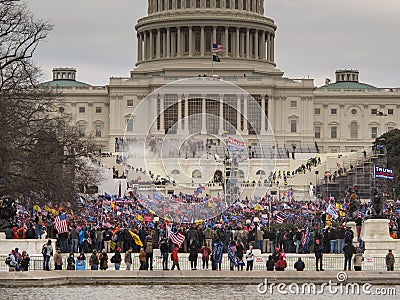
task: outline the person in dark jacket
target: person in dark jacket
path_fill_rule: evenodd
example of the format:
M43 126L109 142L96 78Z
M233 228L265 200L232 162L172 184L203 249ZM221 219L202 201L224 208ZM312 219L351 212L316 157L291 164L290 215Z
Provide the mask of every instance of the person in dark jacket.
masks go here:
M322 246L320 244L320 240L317 239L315 242L314 248L314 252L316 260L316 271L324 271L323 267L322 269L323 250Z
M275 265L275 263L273 259L272 255L269 255L268 259L266 263L267 271L274 271Z
M337 253L337 233L336 229L332 227L333 228L330 228L328 236L329 236L330 246L330 253Z
M106 250L107 249L103 249L100 255L99 254L100 270L107 270L108 268L108 256Z
M239 261L237 268L239 271L239 267L243 272L244 260L243 262L244 251L244 247L243 242L239 241L238 242L236 245L236 255L238 258L238 263Z
M165 270L169 270L168 267L168 262L169 250L169 246L166 240L166 239L163 238L160 243L160 251L163 259L162 263L164 272Z
M67 270L75 270L75 262L74 253L70 253L69 257L67 259Z
M301 261L303 260L299 257L297 262L294 264L294 268L298 271L303 271L305 269L305 265L304 261Z
M353 245L349 242L343 247L344 259L344 271L346 271L346 267L348 266L348 269L350 272L351 268L351 263L353 255L354 254L356 253L356 249L355 249L354 245Z
M34 227L33 229L33 225L30 225L30 226L26 232L26 239L36 239L36 233Z
M115 251L115 253L111 259L111 263L114 263L115 265L115 270L120 270L120 266L122 259L121 255L120 253L122 249L118 247Z
M192 240L192 242L189 246L189 260L191 263L191 269L193 270L197 270L197 263L199 248L197 241L198 240Z

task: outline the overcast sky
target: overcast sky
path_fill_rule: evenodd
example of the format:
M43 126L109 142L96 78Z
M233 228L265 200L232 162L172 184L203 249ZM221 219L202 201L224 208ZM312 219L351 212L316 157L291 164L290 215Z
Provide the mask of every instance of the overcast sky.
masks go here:
M314 79L317 86L323 85L326 77L334 79L335 69L354 68L360 70L360 81L380 87L400 87L400 0L265 0L265 15L273 19L278 26L275 52L277 67L284 72L286 77L295 78L309 77ZM44 72L44 80L50 80L52 67L76 67L78 80L94 85L105 85L112 76L128 77L136 61L136 33L134 29L137 19L147 14L147 0L25 0L37 18L47 19L55 26L45 42L40 43L34 59Z

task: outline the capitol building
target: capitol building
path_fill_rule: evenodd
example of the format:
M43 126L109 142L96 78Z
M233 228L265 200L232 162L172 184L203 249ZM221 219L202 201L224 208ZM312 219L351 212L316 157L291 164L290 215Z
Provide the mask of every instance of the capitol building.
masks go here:
M399 126L400 102L400 88L379 88L362 82L362 71L351 69L335 70L335 80L317 88L313 79L301 79L287 78L275 63L275 42L277 26L274 20L265 16L264 0L148 0L148 15L138 20L135 27L137 35L137 61L135 67L126 78L111 77L108 86L94 86L79 81L76 68L53 68L53 80L42 84L58 89L62 93L63 101L59 111L70 112L81 136L91 136L103 152L116 152L116 141L120 139L129 140L139 136L192 135L197 133L211 138L226 135L242 140L250 147L264 149L268 155L272 151L314 153L332 153L370 151L372 142L376 137Z

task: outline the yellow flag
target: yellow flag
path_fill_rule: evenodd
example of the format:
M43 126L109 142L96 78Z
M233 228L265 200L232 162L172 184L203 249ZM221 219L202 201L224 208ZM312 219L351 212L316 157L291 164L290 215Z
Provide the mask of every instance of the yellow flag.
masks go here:
M133 233L130 229L129 232L131 235L135 243L136 244L141 247L143 246L143 244L138 235L137 236L134 232Z
M254 207L254 210L260 211L264 210L263 207L258 204L257 203Z
M37 205L34 205L34 210L39 211L42 209Z
M196 220L195 223L197 225L199 225L203 223L205 221L201 220Z
M137 215L137 219L140 221L143 221L144 219L142 215Z

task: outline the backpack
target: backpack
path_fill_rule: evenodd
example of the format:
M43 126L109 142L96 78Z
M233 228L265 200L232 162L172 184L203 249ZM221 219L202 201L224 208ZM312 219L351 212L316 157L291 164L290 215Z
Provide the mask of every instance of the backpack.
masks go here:
M148 242L147 241L146 246L145 252L149 254L153 253L153 246L152 242Z
M104 234L104 239L106 240L110 240L111 238L111 233L108 231L107 230Z
M47 249L46 245L43 245L42 248L41 253L42 255L46 255L47 253Z
M6 266L7 265L10 265L11 259L10 257L7 257L5 261Z

